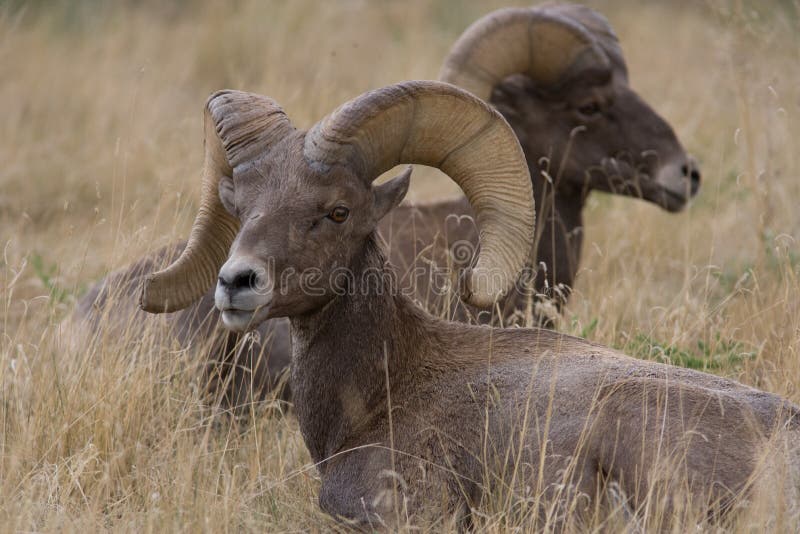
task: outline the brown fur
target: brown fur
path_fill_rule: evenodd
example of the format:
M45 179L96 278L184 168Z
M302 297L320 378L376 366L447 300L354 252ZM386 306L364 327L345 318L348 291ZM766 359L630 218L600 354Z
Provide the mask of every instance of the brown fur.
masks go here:
M439 504L452 513L478 505L492 481L485 478L487 470L505 481L516 468L520 488L531 484L553 498L567 498L557 487L565 482L587 496L586 507L613 481L622 489L634 511L643 503L649 489L660 483L671 500L676 495L675 486L687 480L693 501L718 511L727 511L746 494L756 462L773 432L788 428L794 442L798 437L800 409L778 397L712 375L633 359L588 342L540 329L496 329L445 322L426 314L403 296L357 294L339 297L315 312L292 318L294 403L304 437L322 476L321 507L332 514L372 525L423 512L433 502L436 515L442 512ZM384 261L377 245L366 244L367 264L374 268ZM406 498L403 511L394 507Z

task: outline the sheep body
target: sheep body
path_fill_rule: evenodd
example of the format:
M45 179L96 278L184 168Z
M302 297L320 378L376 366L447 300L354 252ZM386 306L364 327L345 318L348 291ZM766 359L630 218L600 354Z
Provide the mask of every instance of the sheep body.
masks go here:
M493 477L508 482L515 471L521 498L527 486L542 491L546 497L565 499L575 494L557 490L565 485L588 497L586 512L604 483L617 482L636 510L657 478L652 466L672 460L671 478L660 483L688 484L696 503L713 503L722 511L739 502L770 439L784 439L795 445L800 434L800 408L778 397L711 374L634 359L587 341L541 329L496 329L441 321L425 313L403 296L392 296L385 289L366 295L359 291L340 297L313 315L291 319L293 352L292 386L300 429L323 478L319 504L329 513L367 523L393 521L402 510L421 512L433 502L454 513L478 505ZM384 264L378 245L367 244L369 259L358 261L376 270Z

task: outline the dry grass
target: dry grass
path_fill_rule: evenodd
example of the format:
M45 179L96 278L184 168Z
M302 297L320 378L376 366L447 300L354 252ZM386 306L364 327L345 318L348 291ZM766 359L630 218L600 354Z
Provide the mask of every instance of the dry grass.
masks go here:
M405 79L435 77L447 48L467 24L500 3L421 2L267 2L244 0L232 4L212 1L164 7L157 2L46 4L0 3L0 285L0 530L112 531L302 531L334 528L316 506L318 481L293 419L259 411L243 426L208 409L199 394L191 363L181 349L103 336L74 350L59 333L58 323L86 287L106 272L186 233L196 204L202 154L201 105L212 90L230 86L276 97L299 126L308 126L340 103L368 89ZM648 4L610 0L591 3L611 18L627 54L633 85L668 118L703 165L705 182L697 201L684 213L673 216L642 202L596 194L591 197L582 270L561 328L642 357L667 359L716 372L800 402L800 286L798 282L800 170L800 39L797 2L760 3L737 0ZM431 172L417 175L411 197L424 199L453 191L447 181ZM515 530L515 514L490 506L481 525L496 531ZM771 516L753 512L738 527L770 524Z

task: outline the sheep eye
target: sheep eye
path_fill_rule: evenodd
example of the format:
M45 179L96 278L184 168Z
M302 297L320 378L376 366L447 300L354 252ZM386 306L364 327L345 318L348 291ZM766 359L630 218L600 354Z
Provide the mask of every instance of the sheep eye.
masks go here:
M350 211L347 207L337 206L328 214L328 218L337 223L340 224L346 221L349 215Z
M584 116L591 117L596 115L601 112L601 105L597 102L592 102L578 107L577 110L580 114Z

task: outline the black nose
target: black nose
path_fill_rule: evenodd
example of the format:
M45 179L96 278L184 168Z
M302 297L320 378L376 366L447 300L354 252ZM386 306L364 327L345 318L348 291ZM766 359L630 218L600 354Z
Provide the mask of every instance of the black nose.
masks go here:
M690 186L691 194L695 195L699 189L701 180L701 174L699 169L694 162L688 162L681 167L682 172L684 177L689 178L690 182Z
M238 273L231 277L220 275L218 279L219 284L229 292L236 292L245 289L249 289L255 287L257 276L255 271L249 269Z

